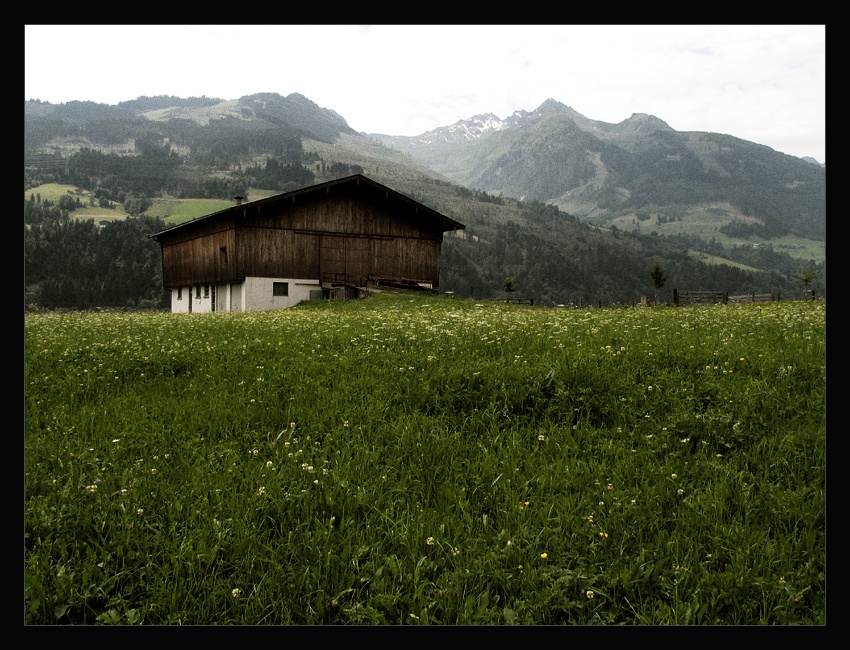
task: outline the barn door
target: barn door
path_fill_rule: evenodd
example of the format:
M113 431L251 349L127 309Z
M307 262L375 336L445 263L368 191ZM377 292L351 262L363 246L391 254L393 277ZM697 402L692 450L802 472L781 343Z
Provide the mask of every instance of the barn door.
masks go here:
M363 237L322 235L320 246L320 273L322 282L356 284L365 283L368 276L372 271L370 262L371 250L370 239Z
M321 281L333 283L344 282L347 274L345 246L345 238L341 236L322 235L320 244L320 258L319 262Z

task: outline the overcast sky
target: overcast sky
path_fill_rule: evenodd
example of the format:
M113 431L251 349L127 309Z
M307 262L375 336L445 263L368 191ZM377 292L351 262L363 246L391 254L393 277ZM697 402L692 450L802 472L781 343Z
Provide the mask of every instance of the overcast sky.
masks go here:
M357 132L414 135L486 112L505 118L516 110L533 110L550 97L593 119L616 124L636 113L651 113L679 131L705 131L729 134L796 156L810 156L825 164L825 25L541 25L338 25L91 25L25 25L25 98L57 103L82 100L113 105L142 96L215 97L231 99L262 92L303 94L320 106L337 111Z

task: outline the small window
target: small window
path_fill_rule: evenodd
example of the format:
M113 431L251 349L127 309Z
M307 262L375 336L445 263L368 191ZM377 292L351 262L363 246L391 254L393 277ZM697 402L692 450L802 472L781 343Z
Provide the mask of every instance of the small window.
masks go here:
M177 291L177 300L182 300L182 287L179 287Z
M227 266L228 262L227 253L227 248L223 246L224 247L220 247L220 257L221 265L223 266Z
M273 296L288 296L288 282L273 282Z
M200 298L201 296L200 292L201 290L200 284L195 287L195 290L196 298Z
M209 285L204 285L204 298L209 298Z

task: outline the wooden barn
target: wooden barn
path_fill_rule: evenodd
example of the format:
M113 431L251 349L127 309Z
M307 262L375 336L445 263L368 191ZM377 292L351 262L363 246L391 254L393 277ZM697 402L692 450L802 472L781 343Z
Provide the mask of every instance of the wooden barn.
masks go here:
M439 284L441 248L444 232L461 229L465 226L389 188L359 174L251 202L237 202L233 207L184 223L151 235L161 246L164 287L172 292L172 312L250 311L286 308L309 299L348 297L369 286L400 286L436 290Z

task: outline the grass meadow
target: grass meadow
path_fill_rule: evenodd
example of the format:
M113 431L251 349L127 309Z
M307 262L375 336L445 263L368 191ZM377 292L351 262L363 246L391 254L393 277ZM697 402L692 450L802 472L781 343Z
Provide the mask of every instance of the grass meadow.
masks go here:
M238 314L48 313L25 315L25 439L24 444L25 624L825 624L825 303L816 301L673 308L548 309L416 294L376 294L362 300L304 303L289 310Z

